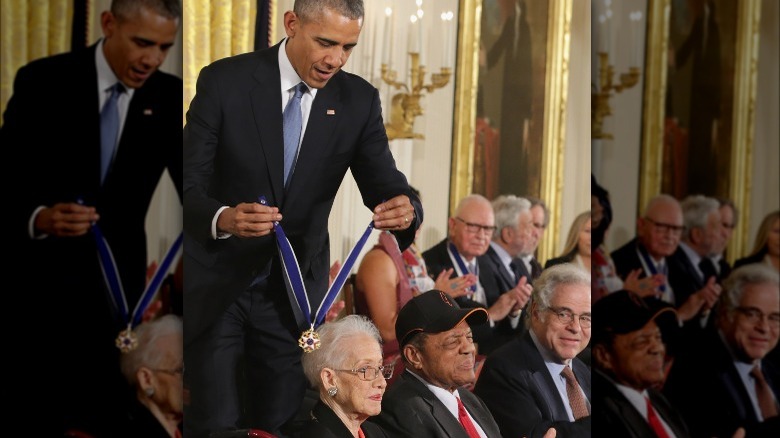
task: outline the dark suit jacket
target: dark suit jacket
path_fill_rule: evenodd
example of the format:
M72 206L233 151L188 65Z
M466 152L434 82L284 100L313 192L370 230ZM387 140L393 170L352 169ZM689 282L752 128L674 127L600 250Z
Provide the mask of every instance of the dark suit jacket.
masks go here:
M780 425L780 417L775 417L772 422L757 423L757 417L747 391L737 371L732 357L717 332L710 331L697 342L693 344L676 358L664 386L664 393L673 405L678 408L694 437L731 436L738 427L742 426L746 428L747 436L771 436L768 429L775 426L775 433ZM776 399L780 399L780 371L774 363L764 359L761 365L764 376L772 389Z
M164 170L168 171L181 194L182 156L181 106L182 79L159 71L151 75L141 88L136 89L131 100L113 166L102 186L100 182L100 114L95 53L97 45L71 52L33 61L16 72L13 94L5 111L0 140L7 154L5 166L14 168L16 176L10 189L11 208L6 215L13 259L9 269L24 280L24 292L8 299L7 308L25 308L33 311L43 333L61 333L63 342L49 342L50 336L34 339L32 334L13 336L19 349L9 348L32 362L50 363L52 357L66 358L44 373L20 379L41 388L28 387L28 394L44 393L64 399L51 401L61 411L81 408L100 419L99 409L110 409L112 414L122 414L126 384L118 370L118 351L113 341L126 323L115 316L99 266L95 241L92 232L80 237L29 239L28 224L35 208L62 202L75 202L80 198L88 205L95 206L100 217L98 224L111 247L132 312L146 282L147 256L145 222L148 206Z
M394 438L423 437L450 438L468 438L467 434L457 417L453 416L439 399L417 378L406 371L396 381L392 387L388 389L384 396L382 404L382 411L378 416L369 418L368 422L373 422L379 425L389 437ZM484 431L488 438L497 438L501 437L498 427L490 412L480 398L464 388L458 391L462 402L469 413Z
M318 401L311 411L311 420L305 425L300 438L353 438L353 436L341 419L326 405L322 401ZM387 436L379 426L365 420L360 426L366 438L381 437Z
M257 200L263 194L270 205L279 207L284 218L281 223L296 254L311 302L319 304L328 286L329 252L328 217L336 194L347 170L351 169L367 207L371 209L383 201L402 194L408 195L415 206L415 220L407 230L396 234L402 249L409 246L422 219L422 207L411 191L404 175L396 169L382 121L378 90L359 77L341 70L318 92L313 102L293 176L286 190L283 185L283 132L278 44L268 49L219 60L202 69L197 82L197 93L190 106L184 131L185 152L184 201L185 326L185 345L209 327L251 282L279 256L274 235L251 239L211 239L211 222L219 208Z
M571 263L574 259L576 255L576 250L560 257L549 259L546 262L544 268L546 269L552 266L565 263Z
M100 118L95 52L97 45L81 50L34 61L17 71L13 95L8 103L0 136L16 168L22 170L16 182L24 190L11 190L18 198L9 214L12 225L9 229L15 240L33 252L37 266L54 269L59 283L73 287L62 290L76 291L98 278L101 285L103 280L98 268L95 243L91 233L78 238L50 238L30 241L27 223L38 206L51 206L59 202L74 202L81 198L88 205L95 206L100 217L98 224L111 247L127 294L131 310L144 287L147 264L145 222L148 206L164 170L168 169L180 195L182 168L181 117L182 79L159 71L150 76L142 88L135 90L128 112L113 165L102 187L100 181ZM105 305L102 290L99 303ZM87 303L96 299L91 294ZM77 299L76 293L68 298Z
M598 407L593 410L593 421L596 425L597 432L606 436L633 438L658 438L646 420L610 380L596 369L593 374L593 385L596 389L593 396L593 404ZM648 389L648 396L656 412L673 430L677 438L684 438L690 436L686 425L676 409L671 405L661 393L652 389Z
M493 263L483 255L476 258L479 271L479 281L485 291L487 306L464 296L455 299L461 307L490 307L504 291L500 290L494 272ZM511 327L508 322L504 326L501 321L491 328L489 322L471 325L475 341L478 345L478 354L487 354L499 345L506 341L506 337L511 335ZM422 254L429 272L434 278L443 271L454 267L447 249L449 240L446 238ZM457 277L457 270L453 272L452 277Z
M551 427L555 427L559 436L576 437L590 436L591 421L589 416L570 423L564 404L540 353L531 339L530 332L526 332L523 336L512 340L489 355L482 369L473 392L482 398L497 422L504 437L541 437ZM591 400L591 381L589 368L576 357L572 362L572 368L587 398Z
M767 253L767 249L765 245L764 249L755 254L741 258L736 260L734 264L734 269L738 268L745 265L755 263L763 263L765 257Z

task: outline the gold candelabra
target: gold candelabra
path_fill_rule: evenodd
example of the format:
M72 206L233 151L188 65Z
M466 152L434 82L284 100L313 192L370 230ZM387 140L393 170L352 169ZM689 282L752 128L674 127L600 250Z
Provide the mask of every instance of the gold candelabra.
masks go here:
M628 73L624 73L620 74L620 83L613 84L614 67L609 64L609 58L608 53L599 52L599 89L592 94L592 139L613 139L613 135L603 131L604 118L612 114L609 100L614 93L619 93L623 90L634 86L639 82L640 72L638 67L630 67Z
M431 84L424 84L425 66L420 65L420 53L408 52L411 58L410 85L397 81L397 72L384 63L381 66L381 77L383 81L398 90L402 88L406 91L398 93L392 97L390 111L390 121L384 125L389 139L410 138L424 139L424 135L413 132L414 122L416 117L423 114L423 110L420 104L420 100L424 96L423 92L431 93L433 90L444 87L449 81L451 74L451 67L442 67L440 73L431 73Z

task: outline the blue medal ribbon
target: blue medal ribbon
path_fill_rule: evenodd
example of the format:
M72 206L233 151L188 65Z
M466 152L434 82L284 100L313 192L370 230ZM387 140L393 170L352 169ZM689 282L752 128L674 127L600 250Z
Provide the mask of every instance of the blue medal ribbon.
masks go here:
M310 325L310 330L305 331L304 336L309 336L308 333L323 324L328 311L332 305L347 279L358 256L374 228L373 221L369 224L364 233L350 252L338 272L333 282L328 289L313 317L311 313L311 304L307 293L298 262L293 249L280 224L275 221L273 225L286 282L292 290L295 300L303 315L306 325ZM261 196L258 201L263 205L268 205L265 197Z
M468 269L465 263L462 259L454 244L450 241L448 244L448 249L450 253L454 259L462 275L467 275L465 274L471 273ZM469 286L472 293L476 292L477 288L476 284ZM479 277L478 272L478 263L475 263L475 270L474 275Z
M644 247L640 245L637 245L637 250L643 259L651 273L651 275L656 275L658 272L656 268L655 264L649 255ZM659 289L662 293L666 291L666 287L665 283L658 286ZM666 268L668 267L664 263L664 272L662 272L666 277L667 275Z
M132 350L138 344L131 329L138 325L141 321L145 311L158 291L183 242L183 233L180 234L165 255L162 262L157 268L142 294L132 313L129 313L127 301L114 257L109 245L96 222L91 227L96 243L102 273L113 303L122 318L122 322L127 324L127 329L121 332L116 343L117 347L124 352Z

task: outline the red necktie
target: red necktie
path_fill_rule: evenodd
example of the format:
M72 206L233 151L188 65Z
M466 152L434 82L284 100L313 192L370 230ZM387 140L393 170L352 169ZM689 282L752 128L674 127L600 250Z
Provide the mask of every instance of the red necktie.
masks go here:
M649 398L645 397L646 401L647 413L647 419L649 424L659 438L667 438L669 437L665 429L652 406L651 402Z
M365 438L365 436L362 430L362 429L359 428L358 433L358 438Z
M459 397L456 397L457 402L458 406L458 418L460 422L466 431L470 438L481 438L475 427L473 423L469 417L464 405Z

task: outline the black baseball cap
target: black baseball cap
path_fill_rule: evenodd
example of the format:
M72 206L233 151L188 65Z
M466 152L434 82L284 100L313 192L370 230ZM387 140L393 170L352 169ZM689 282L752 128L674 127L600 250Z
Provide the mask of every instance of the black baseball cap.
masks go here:
M593 319L592 330L592 339L594 344L607 341L610 337L616 334L627 334L638 330L654 319L663 332L677 325L676 310L672 305L654 297L647 297L643 298L637 294L626 290L621 290L609 294L601 298L593 305L592 312Z
M455 300L446 293L438 290L430 290L409 300L400 310L395 324L396 338L402 348L414 334L422 332L429 333L438 333L450 330L465 320L469 325L483 323L487 320L488 314L486 309L481 307L473 308L461 308Z

